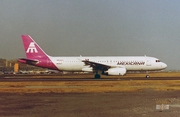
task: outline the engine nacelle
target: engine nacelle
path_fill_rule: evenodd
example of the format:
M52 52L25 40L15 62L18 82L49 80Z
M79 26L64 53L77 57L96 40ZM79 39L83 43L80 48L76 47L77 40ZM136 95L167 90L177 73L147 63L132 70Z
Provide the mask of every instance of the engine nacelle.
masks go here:
M108 75L125 75L126 73L126 68L111 68L107 70Z
M93 72L93 68L91 67L87 67L89 68L83 68L82 71L87 72Z

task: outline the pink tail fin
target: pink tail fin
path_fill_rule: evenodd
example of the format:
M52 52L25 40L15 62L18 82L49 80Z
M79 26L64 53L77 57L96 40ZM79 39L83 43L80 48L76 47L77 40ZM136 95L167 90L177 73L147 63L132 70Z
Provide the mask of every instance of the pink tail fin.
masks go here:
M40 47L29 35L22 35L22 39L26 55L27 58L32 59L44 58L48 58L48 56Z

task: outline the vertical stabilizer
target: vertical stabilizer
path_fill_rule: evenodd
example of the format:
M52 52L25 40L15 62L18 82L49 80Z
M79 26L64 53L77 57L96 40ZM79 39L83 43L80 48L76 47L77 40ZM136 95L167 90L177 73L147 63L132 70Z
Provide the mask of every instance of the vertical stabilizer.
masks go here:
M19 62L35 66L45 68L56 70L59 70L52 61L50 56L47 55L34 40L28 35L22 35L22 39L24 47L25 52L26 54L26 58L21 58L18 60Z
M27 58L32 59L44 58L48 58L47 54L43 51L37 43L28 35L22 35L22 39L26 55Z

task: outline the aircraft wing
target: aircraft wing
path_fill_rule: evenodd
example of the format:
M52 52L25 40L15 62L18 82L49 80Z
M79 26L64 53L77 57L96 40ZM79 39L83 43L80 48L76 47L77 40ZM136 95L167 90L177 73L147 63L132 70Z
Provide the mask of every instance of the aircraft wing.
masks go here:
M90 65L90 67L91 67L95 70L108 70L110 68L124 68L124 66L118 65L112 65L114 66L102 63L100 63L88 60L82 60L82 63L83 61L86 65Z

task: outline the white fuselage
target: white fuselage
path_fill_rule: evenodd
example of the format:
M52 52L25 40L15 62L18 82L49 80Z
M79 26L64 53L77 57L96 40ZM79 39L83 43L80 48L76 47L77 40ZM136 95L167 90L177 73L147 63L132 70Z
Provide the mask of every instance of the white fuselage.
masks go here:
M110 56L91 57L87 56L88 57L49 57L50 59L57 68L61 71L83 71L83 68L89 68L90 66L85 64L82 60L86 60L95 62L101 64L111 66L111 68L115 67L122 67L126 68L127 71L132 71L130 70L137 71L135 70L141 71L145 70L146 71L157 70L161 70L166 68L168 66L164 63L159 61L159 59L153 57L143 56L124 56L122 57L118 56L114 56L108 57Z

